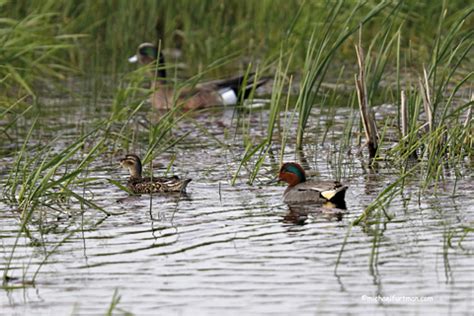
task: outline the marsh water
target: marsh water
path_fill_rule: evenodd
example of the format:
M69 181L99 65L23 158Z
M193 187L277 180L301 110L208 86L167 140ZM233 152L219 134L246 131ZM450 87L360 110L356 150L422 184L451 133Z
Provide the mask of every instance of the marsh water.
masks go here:
M381 191L397 179L400 170L389 161L381 161L376 168L370 168L355 142L350 153L340 153L337 148L346 123L358 114L356 110L342 107L330 115L318 107L313 110L304 151L296 152L293 137L288 138L283 161L300 161L316 178L329 179L338 175L349 186L345 210L317 209L297 221L281 199L285 186L267 183L277 172L280 143L274 142L274 159L266 158L253 184L248 181L254 165L243 166L233 186L231 182L245 152L242 137L253 139L265 135L268 110L260 109L245 115L248 135L237 129L234 108L218 109L194 114L190 120L177 123L177 133L190 133L173 148L154 157L154 174L163 174L171 164L169 173L192 178L186 195L153 195L131 196L110 183L108 179L126 182L127 172L118 168L118 161L125 152L119 150L104 152L86 171L98 179L93 185L77 189L98 205L115 214L110 216L82 205L65 203L58 212L35 215L29 228L32 235L22 234L13 252L22 217L15 207L5 201L0 201L1 273L11 257L8 286L0 292L1 315L66 315L105 314L115 299L114 314L132 313L138 315L202 314L209 315L236 314L308 315L323 314L407 314L430 315L468 314L473 308L473 235L466 233L474 219L472 171L466 167L458 174L447 169L443 182L420 195L417 176L407 179L403 190L395 195L385 210L392 219L380 217L380 222L351 227L352 223L377 196ZM36 142L62 135L57 144L59 149L78 137L82 127L107 114L107 99L98 105L80 104L74 100L42 99L40 118L46 122L42 132L31 139ZM6 183L16 148L20 148L23 140L20 132L10 143L2 144L1 185ZM146 149L144 143L128 149L142 155ZM28 126L34 118L26 118L22 124ZM149 111L145 110L140 114L147 118Z

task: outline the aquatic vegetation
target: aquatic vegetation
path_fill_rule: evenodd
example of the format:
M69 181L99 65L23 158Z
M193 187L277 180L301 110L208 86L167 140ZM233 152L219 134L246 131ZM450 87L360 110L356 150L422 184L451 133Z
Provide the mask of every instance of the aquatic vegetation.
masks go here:
M350 15L344 16L342 21L339 20L343 2L339 1L333 9L323 11L328 12L328 16L323 19L325 21L322 32L319 27L314 29L310 39L303 70L303 77L296 105L299 110L299 116L297 138L297 144L300 149L302 148L304 131L308 123L308 118L315 101L315 96L318 92L332 60L334 60L334 56L342 44L356 31L358 27L363 25L379 14L382 10L388 6L388 2L382 2L372 9L367 15L362 17L359 21L354 22L353 19L357 12L362 7L355 5ZM335 25L342 25L342 32L334 32Z
M472 50L472 30L461 31L461 27L473 13L472 8L456 15L458 19L451 20L451 27L446 27L446 10L440 13L439 26L434 42L434 53L426 68L420 69L418 79L414 83L402 77L400 66L400 35L398 35L397 60L397 84L399 123L399 142L387 150L379 150L378 154L400 166L400 173L396 181L385 187L356 220L351 225L358 225L371 232L375 236L371 258L371 266L377 261L378 243L385 229L380 227L381 223L385 225L393 220L394 215L387 212L388 207L394 199L403 194L407 182L415 180L419 183L418 199L421 200L424 195L437 193L437 187L445 181L447 169L454 170L455 177L463 177L462 172L465 158L472 159L472 131L470 113L473 103L470 95L472 88L468 81L473 75L473 71L466 71L470 62L468 51ZM455 195L456 186L450 194ZM344 245L351 230L349 228ZM394 42L394 36L388 43ZM342 256L343 245L339 256Z
M22 99L25 95L35 98L37 94L32 84L40 82L47 84L52 78L62 79L76 71L65 57L68 52L72 52L75 40L79 39L81 35L60 32L56 26L55 21L57 14L53 12L43 13L32 13L28 15L16 18L5 15L8 11L8 4L0 1L0 7L3 12L0 22L0 45L2 49L0 56L0 89L5 92L0 98L0 106L4 107L8 100Z

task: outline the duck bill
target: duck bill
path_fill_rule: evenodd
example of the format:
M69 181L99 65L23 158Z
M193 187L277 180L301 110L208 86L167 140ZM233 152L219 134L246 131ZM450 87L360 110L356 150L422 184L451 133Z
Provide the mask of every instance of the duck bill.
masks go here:
M128 61L131 63L135 63L138 62L138 57L139 56L135 55L129 58L128 57Z
M120 158L122 159L118 160L119 164L119 168L127 168L125 165L126 158Z

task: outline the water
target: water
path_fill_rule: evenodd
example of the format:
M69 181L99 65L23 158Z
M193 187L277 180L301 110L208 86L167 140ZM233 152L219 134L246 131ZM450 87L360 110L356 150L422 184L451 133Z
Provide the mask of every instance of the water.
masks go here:
M331 216L331 212L309 214L304 222L292 223L288 208L281 200L284 186L264 185L275 173L275 163L267 158L253 186L247 182L252 166L243 169L234 187L229 184L244 152L240 132L234 139L233 110L205 112L192 118L195 123L209 128L212 137L199 131L194 124L180 124L181 132L192 132L177 148L155 158L155 174L162 174L173 158L173 173L192 178L187 196L165 195L131 197L105 180L110 179L126 181L126 170L117 169L119 154L105 155L103 161L93 161L91 172L99 179L84 191L86 196L105 209L118 215L110 216L86 207L82 213L79 205L63 204L63 213L36 213L30 227L33 236L21 235L8 275L13 278L0 293L1 315L77 315L106 313L114 297L119 298L114 314L158 315L183 314L212 315L233 314L312 315L325 313L338 314L441 314L468 314L473 308L474 267L472 263L473 233L465 235L466 229L472 226L474 216L472 179L469 174L456 182L452 174L435 194L425 194L419 200L417 179L409 179L402 194L397 194L386 211L394 217L390 222L381 217L380 224L350 227L350 223L357 218L381 190L397 179L397 171L389 163L381 165L377 172L368 169L362 157L343 155L343 180L349 187L346 197L347 209L339 216ZM59 148L77 136L79 123L88 124L97 113L59 102L49 102L42 111L49 128L41 137L64 133ZM330 178L338 172L332 159L338 150L328 141L323 145L309 145L304 148L305 157L296 154L291 140L284 159L303 161L322 178ZM3 273L18 231L20 216L16 208L3 201L0 205L1 268ZM252 138L265 134L266 110L256 112L250 121ZM318 139L326 118L315 109L312 121L320 117L322 123L312 130L308 137ZM3 187L12 157L6 154L0 161ZM350 109L339 109L338 121L348 120L351 115ZM336 125L326 138L336 138L343 130ZM143 155L144 143L138 146L136 152ZM34 286L29 283L39 267ZM219 146L217 140L230 145L227 149ZM64 115L52 118L59 108ZM5 153L11 144L4 144L2 149ZM342 247L350 228L350 236Z

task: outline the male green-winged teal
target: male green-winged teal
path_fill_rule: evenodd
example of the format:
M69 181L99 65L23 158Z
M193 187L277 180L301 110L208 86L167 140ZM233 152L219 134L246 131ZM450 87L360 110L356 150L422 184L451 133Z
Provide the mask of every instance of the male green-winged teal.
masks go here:
M130 177L127 183L128 188L135 193L139 194L144 193L171 192L185 192L187 185L193 179L181 179L177 176L169 177L142 177L142 164L140 159L137 155L129 154L122 159L120 161L121 166L129 170L130 174Z
M153 93L151 96L151 102L154 107L158 109L169 109L175 104L180 105L185 110L197 109L222 105L233 105L237 103L239 94L243 89L244 98L248 98L252 90L257 88L266 82L269 78L263 78L257 79L254 75L244 76L238 76L226 79L212 81L198 84L192 89L181 89L177 93L173 87L166 84L166 71L164 67L164 57L155 45L148 43L141 43L138 48L136 55L129 58L129 62L133 63L137 62L141 64L146 65L158 60L156 79L152 84Z
M301 203L324 202L343 203L347 187L336 181L321 181L307 180L304 169L297 163L289 162L282 165L279 172L278 180L288 183L288 186L283 195L284 202L288 204Z

